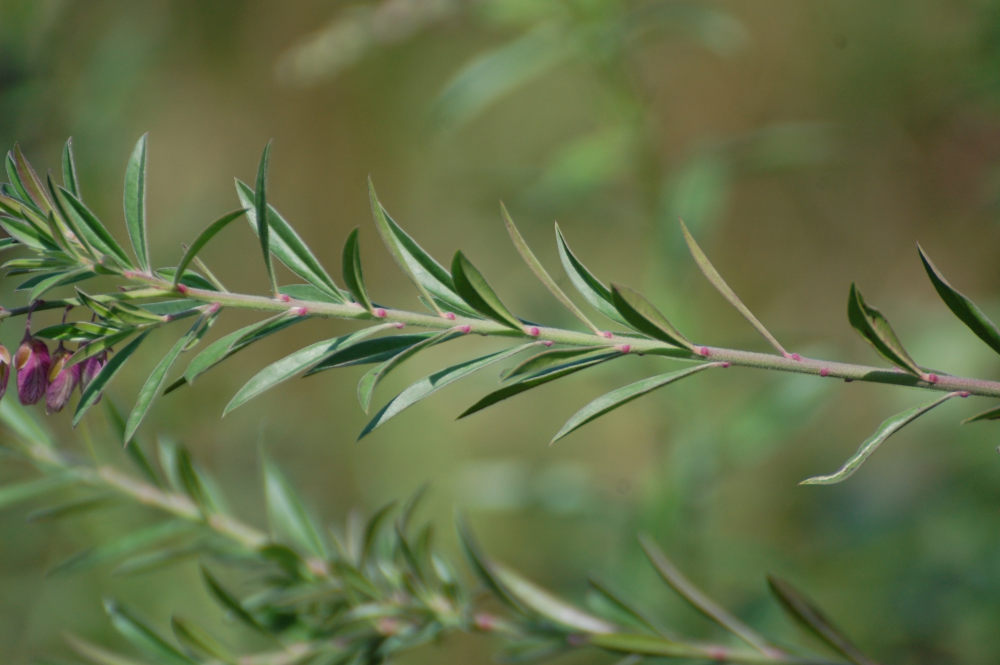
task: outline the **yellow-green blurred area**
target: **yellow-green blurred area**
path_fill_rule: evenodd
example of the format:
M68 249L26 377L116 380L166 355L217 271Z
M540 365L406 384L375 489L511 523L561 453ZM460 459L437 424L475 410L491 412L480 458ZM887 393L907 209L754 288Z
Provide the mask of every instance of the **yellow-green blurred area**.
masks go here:
M677 221L682 216L722 274L786 347L805 355L862 363L881 362L846 322L845 301L852 280L887 315L919 364L945 372L992 378L1000 369L995 355L945 310L924 275L914 246L918 240L949 279L995 317L1000 316L1000 3L988 0L695 2L640 0L457 0L144 2L0 0L0 146L20 144L37 169L57 171L61 143L73 136L84 200L124 239L121 198L125 163L136 138L149 131L148 215L154 264L175 265L187 243L213 219L238 206L232 177L252 181L262 146L273 138L268 196L336 276L344 238L357 225L372 298L389 306L421 308L413 288L382 247L370 219L365 179L370 175L387 210L442 263L462 248L516 314L548 325L578 325L531 275L507 240L498 209L502 199L531 246L567 290L552 236L556 218L576 253L599 277L641 290L697 343L763 350L768 347L702 278L685 252ZM990 424L958 425L989 402L955 399L899 433L850 480L835 487L798 487L806 476L833 471L888 416L928 398L915 390L735 369L700 375L621 408L549 448L548 441L569 415L598 394L675 365L667 359L637 358L584 372L456 422L454 417L497 384L496 368L442 391L355 443L367 419L354 396L359 367L289 381L221 419L230 396L262 366L299 347L358 327L345 321L311 321L269 338L156 403L138 438L182 441L217 478L247 522L265 525L258 451L272 454L325 521L340 522L352 507L370 511L430 484L426 511L457 560L452 517L460 509L492 555L569 598L583 599L589 573L626 590L663 623L698 638L721 639L716 628L688 610L646 566L635 535L649 533L694 581L767 635L811 645L768 596L764 576L770 572L794 580L881 662L991 664L1000 661L999 430ZM64 633L120 646L101 609L101 597L121 598L163 628L174 613L199 620L236 645L245 638L204 591L195 562L139 577L115 576L110 569L47 577L44 571L73 554L140 526L147 514L125 508L54 523L25 523L29 505L0 512L0 655L8 663L68 655ZM201 256L233 291L267 293L257 238L242 222L223 231ZM413 380L497 345L470 338L430 351L405 364L377 391L375 409ZM71 448L122 463L99 408L74 432L66 414L45 419ZM496 643L468 636L405 655L397 663L488 663ZM158 334L117 379L108 397L125 410L177 331ZM255 314L224 313L212 338L255 320ZM30 477L28 467L4 461L0 480ZM17 344L22 324L8 320L1 329L5 345ZM557 662L612 663L613 657L590 652ZM23 305L8 279L2 287L4 306Z

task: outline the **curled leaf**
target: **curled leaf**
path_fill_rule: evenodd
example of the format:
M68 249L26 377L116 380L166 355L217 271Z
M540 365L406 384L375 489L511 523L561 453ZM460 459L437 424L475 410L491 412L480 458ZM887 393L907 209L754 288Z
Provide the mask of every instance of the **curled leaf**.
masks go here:
M522 323L509 311L486 281L482 275L460 251L455 254L452 264L452 276L456 290L466 303L480 313L518 331L522 330Z
M926 255L922 248L918 244L918 252L926 272L938 294L951 311L971 330L983 341L995 351L1000 353L1000 330L992 320L971 300L963 294L952 287Z
M361 305L370 312L372 311L372 304L368 295L363 276L358 238L359 229L355 228L349 235L343 249L342 266L344 280L346 285L354 297L355 301Z
M878 353L895 365L917 376L922 376L923 373L910 356L896 335L889 322L880 311L868 305L865 301L856 285L852 283L849 293L848 306L848 318L851 325L875 348Z

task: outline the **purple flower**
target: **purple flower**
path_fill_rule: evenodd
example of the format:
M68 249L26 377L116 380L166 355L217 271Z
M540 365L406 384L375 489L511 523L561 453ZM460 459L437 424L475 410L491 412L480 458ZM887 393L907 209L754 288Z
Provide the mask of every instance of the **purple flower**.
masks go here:
M92 356L77 364L76 366L81 368L79 379L80 388L82 392L98 374L107 362L107 351L103 351L102 353ZM94 403L98 403L102 396L98 396Z
M49 375L52 363L48 348L44 342L26 333L24 338L15 355L14 366L17 373L17 386L19 398L22 404L27 405L36 403L45 395L49 380Z
M53 355L52 367L49 374L49 383L46 393L46 413L60 412L68 402L73 391L81 379L82 368L79 363L67 367L66 364L71 355L61 343Z
M11 357L9 352L4 346L0 345L0 398L2 398L6 391L9 377L11 362Z

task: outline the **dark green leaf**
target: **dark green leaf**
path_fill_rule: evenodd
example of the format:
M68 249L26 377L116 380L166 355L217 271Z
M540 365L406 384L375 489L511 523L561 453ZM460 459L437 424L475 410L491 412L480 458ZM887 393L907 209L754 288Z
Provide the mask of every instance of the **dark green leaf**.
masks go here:
M103 224L77 197L63 187L58 187L58 195L70 205L66 210L87 242L99 251L114 258L124 269L135 269L125 252Z
M502 216L509 234L515 247L519 254L538 279L543 283L553 296L590 329L599 335L601 331L586 316L555 282L532 251L515 225L505 206L501 203Z
M22 193L27 195L25 202L31 201L39 211L45 214L53 210L53 206L38 175L24 156L19 145L15 144L13 150L13 161L17 174L16 181L12 179L12 183L20 187Z
M94 378L83 391L75 410L72 423L75 427L80 421L85 413L95 404L111 381L131 355L137 350L148 334L147 330L137 336L118 352L113 354ZM79 362L76 358L79 352L74 355L74 362ZM91 345L86 347L89 351Z
M254 198L254 207L256 222L256 230L259 239L272 293L278 295L278 288L271 255L267 209L266 188L267 175L271 142L269 141L263 150L257 173Z
M479 579L492 594L519 613L524 613L528 610L521 602L508 588L495 572L493 562L486 557L471 530L462 518L457 518L456 525L460 542L474 572Z
M502 361L536 345L534 341L513 348L496 352L474 359L462 362L436 372L407 387L383 407L365 426L358 438L362 438L404 410L447 385L491 364Z
M300 548L324 559L329 556L328 546L321 534L321 529L316 525L293 486L269 457L265 455L262 459L268 518L272 530L287 540L289 544Z
M20 202L31 207L36 212L40 212L38 206L34 203L18 173L14 157L14 150L8 152L5 161L5 166L9 182L10 188L5 188L5 191L10 192L12 198L16 198Z
M284 312L265 320L246 326L220 338L208 345L196 356L192 359L185 371L184 378L189 383L193 383L196 378L219 363L253 343L300 321L306 317L290 316Z
M271 233L269 240L270 250L277 258L293 272L311 284L327 293L334 303L346 303L346 297L329 276L301 238L270 203L267 207L267 226ZM255 203L255 192L245 184L237 180L237 192L243 207L248 208L247 216L252 227L256 232L260 228Z
M924 375L921 370L909 355L899 340L888 321L880 311L867 305L856 285L852 283L849 293L848 308L848 318L850 323L875 349L881 355L894 365L917 376Z
M34 284L28 296L28 301L33 302L50 290L57 287L75 283L94 277L95 273L88 268L83 266L69 271L61 271L47 276Z
M367 413L369 409L373 392L378 383L393 370L409 358L415 355L422 350L464 335L462 333L450 330L444 330L431 337L427 337L395 354L390 358L367 372L360 380L358 386L358 398L363 410Z
M452 277L456 290L466 303L480 313L517 331L523 331L523 325L506 307L488 284L483 276L460 251L455 254L452 264Z
M35 226L23 219L5 215L0 215L0 225L6 233L15 239L21 244L36 251L44 251L49 252L59 250L58 246L47 231L43 232L38 230Z
M680 221L681 229L690 252L698 267L707 279L716 289L770 344L784 356L788 355L784 348L742 301L725 281L709 260L688 230L684 222Z
M587 355L595 353L594 347L573 347L569 348L548 349L527 358L503 373L502 378L506 380L530 374L537 374L554 367L560 366L571 360ZM607 349L597 349L596 351L602 351Z
M81 199L72 145L72 138L68 138L64 146L62 156L62 165L63 185L75 196Z
M945 401L960 394L952 391L930 402L907 410L886 419L872 435L863 442L855 454L850 458L834 473L827 475L814 476L800 482L800 484L811 485L826 485L839 483L854 474L857 470L878 447L891 436L908 424Z
M231 222L237 219L247 212L247 208L232 211L224 215L215 221L203 231L199 235L186 251L178 265L174 277L174 286L176 287L187 267L200 251L211 239Z
M1000 330L992 320L971 300L963 294L952 287L930 260L918 244L918 251L926 271L936 291L948 307L963 323L996 352L1000 353Z
M224 409L224 415L262 393L308 368L325 355L338 348L344 347L387 328L393 324L380 324L339 337L318 342L297 351L267 366L252 377L234 396Z
M355 228L349 235L343 249L342 266L345 283L356 301L371 313L372 305L364 282L361 261L358 237L359 229Z
M123 341L135 333L136 329L128 329L119 333L115 333L103 338L93 340L78 348L69 359L68 364L71 365L81 362L89 358L111 350L113 346Z
M604 633L587 635L587 643L595 647L619 653L669 658L677 658L720 661L717 657L712 654L711 648L695 646L687 643L679 643L663 637L639 634Z
M74 484L75 480L69 475L54 475L14 484L7 484L0 488L0 509L52 492Z
M426 333L404 334L381 337L362 341L347 347L336 349L318 362L306 372L306 376L328 369L383 361L438 333Z
M126 608L111 600L105 600L105 609L115 629L126 639L136 647L165 665L197 665L196 661L189 658L170 644L143 621L130 612Z
M201 571L206 584L214 598L235 617L247 626L262 633L267 634L267 629L245 608L243 604L218 581L203 565Z
M962 421L963 424L980 421L1000 419L1000 406L995 406L981 413Z
M611 290L613 304L625 320L635 329L649 336L676 346L692 350L693 346L667 319L663 314L642 295L626 287L613 285Z
M171 620L171 626L175 637L177 641L199 658L205 656L228 665L238 665L239 659L206 631L198 625L174 616Z
M580 427L605 414L629 402L654 390L709 368L720 366L714 363L708 363L686 369L650 377L627 385L612 391L594 400L581 409L568 420L552 439L553 443Z
M655 633L662 634L661 629L641 611L635 608L629 603L618 593L614 591L607 585L603 582L590 577L588 581L591 587L604 601L623 614L636 624Z
M179 520L172 520L133 530L73 556L50 569L47 575L76 572L117 561L142 550L161 547L166 543L192 530L192 524Z
M537 614L552 622L587 634L612 632L616 629L614 625L571 605L532 583L514 571L495 562L491 562L492 573L501 581L508 592L518 599L521 604Z
M146 227L146 190L147 134L144 134L137 142L127 164L124 191L124 212L129 235L139 266L143 271L148 273L150 268L148 243Z
M523 378L515 383L503 387L485 396L460 414L458 418L463 418L486 408L496 403L531 389L603 362L623 355L620 351L604 352L596 352L590 351L590 355L557 365L551 366Z
M875 661L868 658L829 621L813 602L787 582L772 576L768 576L768 583L772 592L778 599L783 607L789 614L836 651L856 665L876 665Z
M341 296L333 297L326 291L318 288L310 284L291 284L282 286L279 289L282 294L288 295L291 299L296 300L342 303L343 299Z
M377 230L388 250L402 270L408 275L426 302L442 314L438 303L444 304L459 313L467 311L468 308L456 292L451 275L394 221L378 200L372 181L369 178L369 190L372 212Z
M555 229L559 254L565 271L576 289L592 307L613 321L625 324L625 322L615 308L613 304L610 290L602 283L582 264L569 247L557 223Z

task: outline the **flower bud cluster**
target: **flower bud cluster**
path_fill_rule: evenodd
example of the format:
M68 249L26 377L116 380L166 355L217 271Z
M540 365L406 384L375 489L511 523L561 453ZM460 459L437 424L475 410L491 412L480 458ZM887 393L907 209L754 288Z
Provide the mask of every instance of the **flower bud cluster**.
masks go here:
M45 342L27 331L12 360L9 351L0 345L0 398L5 394L12 364L15 371L18 397L22 404L31 405L40 402L44 396L47 413L59 412L65 407L77 386L83 391L107 362L107 352L92 356L79 363L71 364L72 353L61 343L51 355Z

